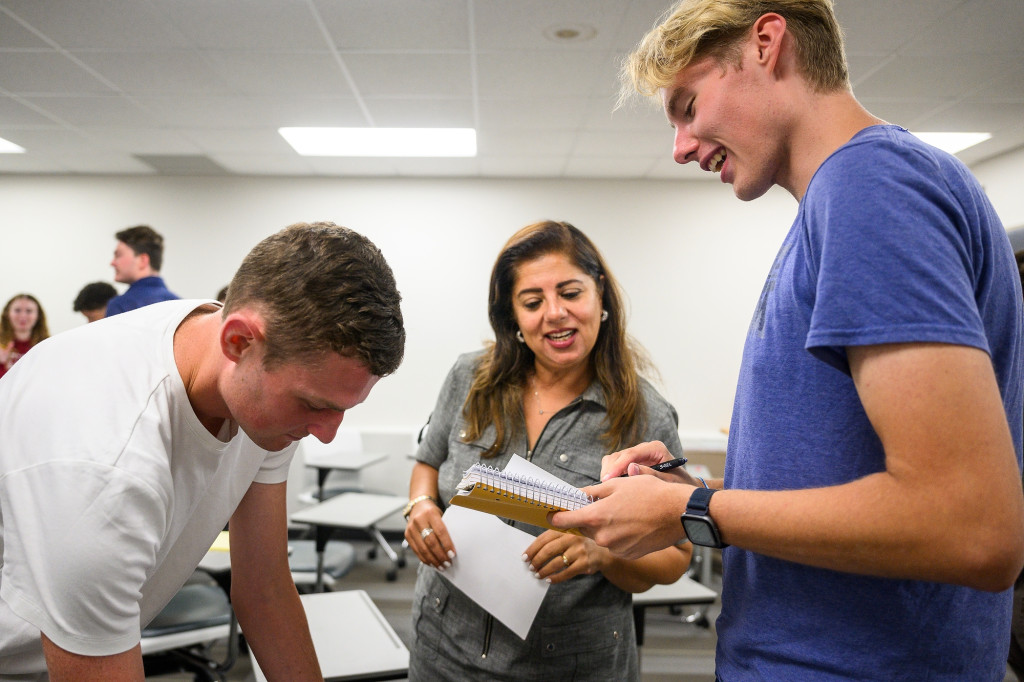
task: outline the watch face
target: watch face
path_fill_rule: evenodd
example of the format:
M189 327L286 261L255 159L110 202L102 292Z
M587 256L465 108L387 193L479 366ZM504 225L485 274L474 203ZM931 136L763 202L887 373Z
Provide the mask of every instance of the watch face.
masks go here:
M709 524L702 520L686 518L683 522L684 529L688 537L694 544L704 546L717 546L718 540Z

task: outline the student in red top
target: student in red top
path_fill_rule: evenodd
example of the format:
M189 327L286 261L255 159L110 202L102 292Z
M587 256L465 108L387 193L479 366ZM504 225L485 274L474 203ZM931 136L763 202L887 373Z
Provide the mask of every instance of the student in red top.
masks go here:
M39 302L34 296L22 293L14 296L6 304L0 317L0 378L4 375L17 360L36 344L49 337L45 314Z

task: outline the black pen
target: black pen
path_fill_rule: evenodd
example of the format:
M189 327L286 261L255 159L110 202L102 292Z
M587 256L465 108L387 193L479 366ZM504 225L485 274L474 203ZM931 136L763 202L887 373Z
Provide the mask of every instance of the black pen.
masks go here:
M653 471L663 472L686 464L688 460L684 457L674 459L656 464L650 467ZM620 477L628 477L628 472L624 472Z

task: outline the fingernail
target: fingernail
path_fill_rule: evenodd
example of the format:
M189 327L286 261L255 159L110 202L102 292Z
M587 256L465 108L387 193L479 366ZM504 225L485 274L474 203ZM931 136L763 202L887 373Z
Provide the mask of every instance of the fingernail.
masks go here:
M552 580L550 578L546 578L545 581L550 584L552 583Z
M455 557L456 556L454 551L453 550L449 550L446 555L450 558L448 559L454 559Z
M436 567L438 571L443 572L444 572L445 568L443 565L440 565Z
M528 555L524 553L522 556L522 560L525 562L529 561Z
M536 571L535 567L531 564L528 564L528 568L531 573Z
M444 563L444 567L446 568L450 568L451 567L451 563L449 561L445 561Z

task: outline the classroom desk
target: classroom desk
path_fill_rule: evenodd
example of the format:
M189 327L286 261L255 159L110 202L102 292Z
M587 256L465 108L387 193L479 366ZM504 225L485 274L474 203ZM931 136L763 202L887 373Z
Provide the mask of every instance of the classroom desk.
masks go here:
M638 647L643 644L646 607L656 606L691 605L710 605L716 601L718 594L713 590L695 581L685 575L674 583L669 585L656 585L646 592L633 594L633 606L634 622Z
M387 580L396 580L397 570L405 565L404 554L400 555L393 550L377 527L377 523L402 509L407 501L405 497L357 492L345 492L326 501L293 514L290 519L295 522L314 525L316 534L316 549L318 557L316 591L321 590L323 585L323 562L324 550L333 528L357 529L364 531L373 537L391 561L392 566L387 573Z
M356 472L370 465L386 459L389 455L385 453L358 451L333 451L323 448L310 447L304 450L304 464L308 467L317 469L318 495L317 501L324 501L325 483L328 476L332 470Z
M313 642L321 667L321 673L326 681L355 680L391 680L405 678L408 672L409 651L364 590L352 590L337 592L307 594L300 597L307 617ZM266 678L250 652L256 682L265 682Z

